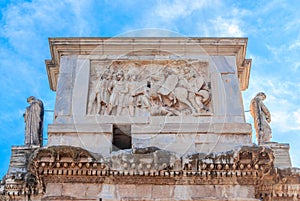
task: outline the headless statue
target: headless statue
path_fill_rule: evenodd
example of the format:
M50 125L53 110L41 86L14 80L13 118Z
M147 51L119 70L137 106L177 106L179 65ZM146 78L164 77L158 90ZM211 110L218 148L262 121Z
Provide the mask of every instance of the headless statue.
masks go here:
M269 124L271 121L271 116L269 111L263 102L266 98L266 96L263 92L259 92L251 101L250 106L250 110L251 114L254 119L254 127L256 131L256 135L258 142L259 145L270 141L272 134L271 128Z
M26 109L24 116L24 120L26 125L25 128L25 145L28 146L34 145L35 146L42 146L43 136L43 125L44 109L43 104L41 100L37 99L33 96L29 96L31 97L27 98L27 102L30 104Z

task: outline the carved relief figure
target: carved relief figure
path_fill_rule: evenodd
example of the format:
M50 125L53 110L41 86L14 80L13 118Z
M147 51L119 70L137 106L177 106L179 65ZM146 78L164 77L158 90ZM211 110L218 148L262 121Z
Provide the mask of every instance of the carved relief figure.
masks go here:
M173 69L169 67L165 67L163 70L164 80L163 78L164 82L160 85L162 86L158 89L157 93L159 96L160 100L163 104L164 105L171 106L176 103L177 100L174 94L174 90L178 82L178 77L177 73Z
M163 92L164 88L162 88L163 84L164 84L166 79L168 76L167 68L165 68L161 71L158 71L157 73L150 75L149 80L148 80L150 84L149 91L150 100L151 102L156 101L156 102L159 101L161 102L162 100L161 94L164 95L165 93L167 94L169 93L169 89L167 88L166 90L167 92ZM159 94L159 90L163 91Z
M161 101L167 106L171 107L177 103L180 105L182 104L186 105L190 109L192 114L196 116L196 115L200 115L203 111L208 111L208 109L205 105L208 101L210 95L203 75L197 77L194 72L191 71L191 67L185 66L184 65L183 69L177 69L177 72L173 70L166 68L164 72L165 77L164 82L157 92L160 96Z
M105 111L109 101L110 94L108 89L110 88L111 82L111 75L109 71L110 70L105 70L101 76L97 75L100 73L95 73L97 74L92 82L92 85L96 85L95 86L94 90L92 90L89 97L88 108L88 113L91 114L104 114L104 110Z
M130 72L132 73L128 74L128 91L129 89L128 98L129 113L132 117L133 116L137 113L136 112L135 110L138 108L150 108L150 104L148 99L149 99L147 86L144 84L138 81L138 77L137 72Z
M100 81L98 73L95 74L97 74L93 80L91 81L93 86L94 85L95 85L95 89L93 90L91 90L89 98L88 107L88 113L91 114L95 114L97 109L96 103L97 101L97 94L98 88L97 90Z
M96 97L97 101L97 113L100 114L104 114L105 111L109 102L110 96L110 92L111 91L107 90L111 88L112 81L111 83L112 76L108 70L105 70L103 74L100 81L98 83L96 89L97 93Z
M128 86L125 80L124 79L124 73L121 69L121 71L118 71L116 74L115 80L113 80L111 88L108 88L108 91L111 92L110 98L109 101L107 108L106 114L110 115L115 106L116 108L116 114L118 117L121 113L124 107L126 107L125 96L128 92Z
M180 112L175 109L171 107L166 106L162 106L162 104L158 103L152 102L151 106L150 111L151 116L174 116L172 115L179 116L180 114Z
M202 73L198 76L187 67L184 68L184 73L185 77L188 82L187 91L188 89L188 99L196 110L197 114L199 114L203 112L204 111L208 111L207 103L208 103L210 98L209 89L204 77Z
M24 120L26 125L25 128L25 145L29 146L34 145L38 146L42 146L43 130L43 125L44 109L43 104L41 100L37 99L33 96L30 96L27 100L27 101L30 105L26 108L26 110L23 116L24 116Z
M138 87L137 75L134 73L130 73L132 74L128 74L128 89L129 91L127 99L129 110L129 114L132 116L134 116L135 112L135 107L137 103L136 99L137 99L136 91Z
M190 109L194 115L201 112L201 108L200 107L196 102L196 93L198 92L199 88L199 83L198 79L195 78L191 71L189 67L187 67L187 66L183 68L183 73L179 76L179 80L178 85L175 90L175 94L177 98L178 96L179 101L189 106Z
M251 114L254 119L254 126L256 131L256 135L258 142L258 144L264 144L265 142L269 142L272 136L271 127L270 128L269 124L271 121L271 116L269 111L263 102L266 98L266 96L263 92L259 92L251 101L250 106L250 110Z
M208 63L196 61L192 64L185 60L171 61L166 60L150 61L138 61L118 60L108 64L102 63L96 68L92 68L92 74L90 84L90 94L88 106L88 114L122 115L139 116L168 116L189 115L198 116L204 113L210 112L210 89L207 83L207 71ZM96 72L104 72L102 76L97 76Z
M150 103L149 88L147 85L147 83L139 82L139 86L136 91L135 95L137 99L136 100L136 107L141 109L144 110L144 109L148 111L149 111L150 107Z

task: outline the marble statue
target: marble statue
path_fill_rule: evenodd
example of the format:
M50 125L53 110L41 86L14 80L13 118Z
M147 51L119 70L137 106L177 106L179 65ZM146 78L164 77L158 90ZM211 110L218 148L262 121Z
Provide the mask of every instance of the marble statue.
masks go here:
M258 144L263 144L270 141L272 134L271 128L269 124L271 121L271 116L269 111L263 102L266 98L266 96L263 92L259 92L251 101L250 106L250 110L251 114L254 119L254 126L256 131L256 135L258 142Z
M43 125L44 109L43 104L41 100L37 99L33 96L30 96L27 100L27 101L30 105L27 107L25 112L23 116L24 116L24 120L26 125L25 130L25 145L28 146L34 145L38 146L42 146L43 139Z

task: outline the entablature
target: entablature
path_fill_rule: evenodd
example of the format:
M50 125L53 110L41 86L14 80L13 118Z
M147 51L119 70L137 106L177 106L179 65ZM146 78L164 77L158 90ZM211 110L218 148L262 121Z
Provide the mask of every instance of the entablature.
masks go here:
M136 38L128 37L118 37L114 38L104 37L102 38L49 38L51 56L51 60L45 60L50 87L52 90L56 91L57 87L57 80L60 69L60 60L62 56L75 55L101 55L105 56L112 55L139 55L139 52L142 52L142 55L148 54L157 55L173 55L182 56L186 55L191 56L199 55L216 56L235 56L236 60L236 64L238 71L238 75L240 82L240 89L245 91L248 87L251 64L251 59L245 59L248 38L199 38L193 37L189 38L179 37L140 37Z

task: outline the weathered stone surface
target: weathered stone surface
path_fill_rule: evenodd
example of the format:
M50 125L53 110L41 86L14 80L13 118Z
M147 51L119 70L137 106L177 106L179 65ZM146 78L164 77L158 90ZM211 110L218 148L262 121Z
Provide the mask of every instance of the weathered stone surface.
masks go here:
M75 78L73 86L73 90L72 97L73 95L72 108L72 114L79 115L85 115L86 113L87 98L82 98L84 97L88 97L88 86L90 70L89 66L91 62L87 59L78 59L76 65L75 74ZM74 122L77 123L76 118L74 118Z
M132 142L133 148L139 148L152 146L156 146L162 149L172 151L180 155L184 155L196 153L226 152L242 145L251 145L251 127L247 124L231 124L169 124L167 123L162 125L148 125L144 126L140 125L134 125L132 128Z
M86 199L91 200L97 199L110 200L179 200L223 200L254 200L260 196L267 197L273 193L273 198L280 196L280 191L297 199L296 192L300 190L299 185L300 173L295 170L285 170L275 171L273 150L267 147L255 146L242 147L232 151L216 154L196 154L185 157L178 157L173 153L157 149L145 153L135 154L129 150L116 152L110 157L98 156L80 148L58 147L41 148L35 152L31 160L30 169L34 173L39 175L40 182L46 186L46 192L42 200L82 200ZM276 189L276 193L271 189ZM279 189L289 189L283 191Z
M62 57L60 62L61 64L60 72L59 73L57 86L54 86L57 88L56 99L54 118L54 120L59 116L66 116L71 115L72 99L73 88L75 76L75 72L77 56L69 56L67 57Z
M186 53L177 58L168 56L174 54L177 48L182 49L181 45L174 46L174 44L172 44L172 51L164 53L158 50L164 45L168 46L168 43L172 43L175 41L170 40L166 40L157 46L157 41L149 38L147 44L143 44L144 40L142 39L138 42L126 41L137 47L146 45L150 52L144 51L136 52L135 50L133 53L127 52L125 57L120 48L123 44L125 49L128 49L127 43L119 44L119 49L112 55L107 55L102 50L100 56L97 49L89 54L88 56L84 56L87 52L83 51L76 56L64 56L56 58L53 58L56 64L60 64L61 69L59 74L61 78L61 83L57 84L64 90L72 88L72 93L63 93L58 90L58 97L57 101L62 100L68 100L64 96L73 97L65 104L57 104L57 114L63 114L60 112L60 106L67 109L69 104L81 103L81 107L73 107L75 109L87 108L87 103L80 101L81 100L86 101L88 98L86 94L88 92L88 88L92 87L91 82L89 85L89 74L93 75L95 66L99 66L100 61L100 68L111 67L109 66L115 64L117 65L125 70L128 69L134 70L134 65L138 65L140 69L142 65L146 65L148 70L154 73L157 69L154 65L160 65L159 62L169 62L169 66L174 69L179 63L192 61L192 68L198 69L197 62L209 64L209 68L206 71L207 81L215 78L209 74L212 73L217 75L216 79L222 75L231 74L237 78L237 73L241 73L236 69L243 63L241 58L235 59L238 57L232 56L228 48L228 56L213 55L210 48L208 55L204 53L202 48L198 48L198 52L197 57L193 56L193 51L197 51L196 47L200 47L201 41L193 40L191 41L187 40L190 46L191 42L195 43L195 47L189 50L191 54ZM220 100L214 103L217 104L221 104L226 103L221 100L220 92L225 90L225 94L228 92L225 86L237 86L237 91L235 92L239 94L238 83L237 79L231 83L223 81L211 88L213 94L220 94L212 97L215 100ZM107 45L115 39L109 39L103 48L112 49L114 45ZM237 104L234 105L242 107L240 93L239 98L234 100ZM158 51L149 49L151 42ZM64 78L65 73L71 78L71 82ZM220 44L225 42L225 44L230 46L230 42L219 40ZM72 115L80 115L81 112L72 111ZM82 39L80 42L81 48L85 48ZM154 55L157 57L148 57L149 53ZM244 116L242 110L240 110L239 115ZM186 41L178 38L179 43ZM53 79L51 83L56 83L56 78ZM226 111L230 111L230 107L226 107ZM130 79L125 81L130 84ZM61 115L55 115L59 119ZM213 113L219 114L218 110ZM150 61L151 66L146 63ZM244 42L241 40L240 46ZM81 92L79 96L75 94ZM82 99L83 94L86 98ZM46 63L50 65L51 61ZM52 66L50 70L54 70ZM234 54L237 53L235 49ZM56 46L54 41L53 45ZM103 39L99 39L101 42ZM50 73L49 75L54 75Z
M163 122L160 124L138 125L133 125L131 131L132 129L132 133L137 134L147 134L151 133L156 134L172 133L183 134L188 134L211 133L220 133L225 134L223 133L242 134L250 134L252 130L251 129L251 125L249 124L227 123L220 124L222 123L187 123L177 122L177 124L173 123L167 123Z
M59 183L52 184L54 183L51 183L47 184L47 185L45 197L51 197L53 196L57 197L62 196L62 192L63 184L57 184Z
M232 147L251 144L251 127L245 124L245 120L241 97L239 75L245 68L243 58L237 52L244 52L244 40L239 40L238 44L233 40L221 40L213 44L221 48L227 46L223 53L218 53L206 46L215 40L165 39L159 42L153 38L141 38L133 41L127 39L122 42L118 39L100 39L91 40L88 45L82 40L80 41L81 47L87 51L80 50L75 56L53 54L55 63L60 65L55 67L60 69L58 78L57 99L54 124L49 126L49 145L64 145L79 146L93 152L97 152L104 155L109 155L112 149L110 145L112 137L107 134L114 134L100 125L104 124L115 125L122 124L131 125L132 148L155 146L184 155L195 153L199 151L227 151ZM103 140L103 145L98 147L93 143L87 143L94 137L97 143ZM53 40L53 47L59 48L63 41L57 43ZM210 149L217 143L211 142L213 138L217 140L218 148ZM65 124L73 125L74 129L66 129ZM182 46L185 42L189 42L189 48ZM88 49L97 43L93 52ZM57 77L51 77L54 84ZM135 48L130 50L128 44ZM202 132L208 136L201 136ZM151 140L141 140L146 138Z
M48 74L51 85L51 89L56 90L57 74L52 72L58 72L61 56L62 55L70 55L70 53L80 55L88 55L91 59L95 55L103 59L109 58L106 55L128 55L129 51L133 55L139 56L141 54L134 53L135 50L151 49L157 51L148 51L146 56L151 57L152 58L160 52L169 52L174 53L168 58L187 57L199 57L199 55L234 55L236 58L238 68L241 68L240 73L251 69L244 65L244 58L247 42L247 38L237 38L233 39L223 38L166 38L162 40L161 38L140 38L138 41L137 38L87 38L84 40L81 38L55 38L50 39L51 53L54 57L46 62ZM72 50L64 47L67 44L72 44L73 46ZM246 89L248 87L243 85L242 89ZM186 43L189 44L188 46L182 45ZM77 46L73 44L81 44ZM249 77L245 78L249 80Z
M291 157L290 159L289 148L290 150L289 144L286 144L274 142L269 142L264 145L264 146L272 148L272 149L274 152L275 159L274 162L274 166L281 169L288 168L292 168Z
M253 187L251 188L244 186L236 185L234 186L230 185L226 185L204 186L192 186L182 185L180 186L176 186L174 191L175 193L174 197L178 199L187 200L192 200L196 199L201 200L205 199L218 200L242 200L246 199L247 200L251 200L251 199L255 200L253 196L255 190Z
M98 123L100 124L54 124L48 125L48 132L49 134L66 133L78 133L76 132L85 133L96 133L111 134L112 132L112 124L102 124Z
M0 189L1 194L4 194L13 196L17 196L26 194L30 196L34 194L39 191L39 187L37 186L37 182L36 178L28 169L28 165L31 161L30 160L31 155L35 150L39 148L39 146L30 145L32 146L13 146L11 150L11 156L9 168L6 174L1 182ZM37 199L41 197L41 195L36 195Z
M101 187L94 184L47 184L47 189L57 193L53 194L46 193L44 196L44 200L60 195L61 198L68 197L77 200L85 199L88 200L93 200L100 197L103 200L150 200L148 201L156 200L213 200L247 200L251 201L258 200L253 197L254 193L254 187L250 188L245 186L234 185L236 186L226 185L204 186L178 185L177 186L171 185L117 185L114 187L106 185L102 187L107 189L105 193L101 193ZM111 191L113 188L114 192Z
M62 146L72 146L81 147L86 149L92 152L98 153L104 155L108 155L111 153L112 147L112 136L111 134L91 133L87 133L82 135L78 135L78 133L72 133L64 134L66 133L63 133L59 134L50 134L49 136L48 145L51 146L59 145ZM90 143L93 142L92 144Z

